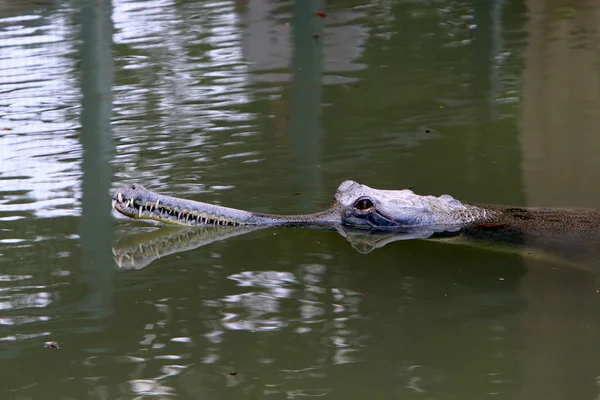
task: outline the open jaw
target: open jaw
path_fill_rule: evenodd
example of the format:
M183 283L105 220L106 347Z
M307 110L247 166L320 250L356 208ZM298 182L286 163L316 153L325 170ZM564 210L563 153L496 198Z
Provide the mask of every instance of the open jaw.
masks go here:
M167 196L149 191L140 185L135 184L116 190L112 198L112 207L121 214L134 219L153 220L164 223L191 226L204 226L208 225L221 226L236 226L252 224L251 213L225 207Z

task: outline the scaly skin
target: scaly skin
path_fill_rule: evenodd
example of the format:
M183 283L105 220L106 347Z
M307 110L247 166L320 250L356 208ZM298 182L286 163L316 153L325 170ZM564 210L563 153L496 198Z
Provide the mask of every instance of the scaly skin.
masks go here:
M447 195L438 197L417 195L409 190L379 190L351 181L345 181L340 185L334 199L332 207L319 213L299 215L281 215L257 213L158 194L136 184L118 189L113 196L113 208L124 215L135 219L154 220L165 223L194 226L212 225L225 226L255 225L298 226L333 228L341 226L379 230L416 228L427 227L435 232L456 230L468 223L488 220L495 212L476 206L464 204Z
M167 196L149 191L139 185L132 185L115 191L113 198L113 207L122 214L135 219L155 220L163 223L195 226L218 225L240 226L244 225L267 226L301 226L333 229L343 227L373 230L420 231L419 237L442 232L460 232L474 238L482 237L489 238L501 237L504 242L521 243L527 239L554 241L562 243L572 240L600 242L600 214L598 210L582 209L522 208L491 205L479 205L463 203L445 194L439 197L415 195L411 190L379 190L351 181L344 181L334 196L332 207L319 213L299 215L281 215L257 213Z
M382 241L431 238L466 239L462 242L477 243L484 246L488 243L496 248L507 245L513 248L532 248L587 263L600 263L600 211L589 209L520 208L493 205L463 203L445 194L439 197L415 195L411 190L379 190L351 181L344 181L334 196L332 207L319 213L300 215L281 215L257 213L167 196L149 191L139 185L131 185L115 191L113 195L113 207L121 214L136 219L153 220L169 224L196 226L246 226L250 227L287 226L298 226L340 230L349 228L372 232L388 232L394 236L379 236Z

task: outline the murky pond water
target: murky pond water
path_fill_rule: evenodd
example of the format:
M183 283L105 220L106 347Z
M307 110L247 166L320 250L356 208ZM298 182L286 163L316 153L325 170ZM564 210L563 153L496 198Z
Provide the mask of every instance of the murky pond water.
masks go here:
M183 232L127 220L111 213L108 190L132 181L163 193L257 211L287 213L316 211L327 207L339 183L349 178L377 188L412 188L423 195L449 193L461 200L517 205L599 207L600 139L597 134L600 98L600 9L595 2L370 0L360 1L191 0L9 1L0 2L0 367L2 399L111 399L148 398L239 399L317 397L333 399L467 399L493 396L509 399L594 399L600 394L600 287L595 267L500 251L421 240L374 242L329 231L290 229L243 230L222 228Z

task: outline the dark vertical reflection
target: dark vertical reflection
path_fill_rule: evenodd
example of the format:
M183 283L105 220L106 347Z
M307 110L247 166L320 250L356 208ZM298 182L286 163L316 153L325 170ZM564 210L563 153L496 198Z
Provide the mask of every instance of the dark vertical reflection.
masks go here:
M596 2L577 2L570 4L560 1L528 0L527 45L524 54L524 61L520 140L522 152L522 169L527 206L598 207L599 186L592 184L600 173L600 138L597 133L600 115L597 105L600 101L600 77L598 70L600 55L596 49L600 35L600 5ZM595 351L600 347L597 277L576 269L536 268L535 260L527 260L528 271L521 283L520 292L527 305L521 316L520 350L523 358L519 399L543 398L548 399L581 398L598 398L600 361Z
M321 125L322 103L322 37L323 25L322 18L316 14L323 11L324 0L306 0L294 2L294 37L293 42L294 48L292 68L294 74L292 84L292 99L290 129L292 137L292 150L297 173L298 186L303 192L312 193L322 193L322 176L319 168L321 153L322 130Z
M112 219L110 215L109 186L112 178L111 161L114 150L111 138L110 123L112 107L112 92L113 76L111 0L83 0L82 5L82 17L81 21L83 42L81 55L83 106L81 121L81 137L84 157L83 162L83 183L82 214L80 228L82 251L82 279L87 287L87 295L80 305L81 309L89 313L90 317L99 318L109 314L112 294L111 282L113 270L111 247L112 243Z
M476 187L480 185L481 180L486 179L485 173L477 167L485 138L484 131L486 126L493 119L494 95L492 91L494 75L493 48L493 32L497 29L493 28L492 11L495 1L487 1L483 2L476 2L474 6L474 22L476 26L473 39L474 58L472 86L472 96L475 102L474 113L474 127L468 130L465 142L465 163L467 167L467 175L470 185Z
M494 93L493 89L497 87L497 77L495 73L494 58L494 42L500 39L495 37L500 30L496 25L500 21L494 21L492 15L498 1L487 1L485 2L477 2L474 6L474 13L476 28L474 34L474 53L475 57L473 86L474 92L474 98L481 98L481 105L486 108L485 113L487 118L492 118L494 103Z

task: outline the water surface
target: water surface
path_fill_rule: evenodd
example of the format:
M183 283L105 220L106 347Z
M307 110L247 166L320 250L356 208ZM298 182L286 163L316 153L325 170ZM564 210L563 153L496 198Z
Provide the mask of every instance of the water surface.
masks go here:
M311 212L327 207L340 181L352 179L376 188L412 188L420 194L450 194L461 200L527 206L597 206L600 141L597 137L599 8L591 1L571 6L543 1L286 1L264 0L234 1L107 0L96 2L5 2L0 5L0 361L2 398L128 399L157 398L239 399L316 397L334 399L368 398L455 399L498 397L510 399L592 399L598 395L600 307L596 271L518 254L423 240L393 242L373 250L330 231L301 230L211 231L182 235L111 215L108 191L130 181L177 196L264 212Z

